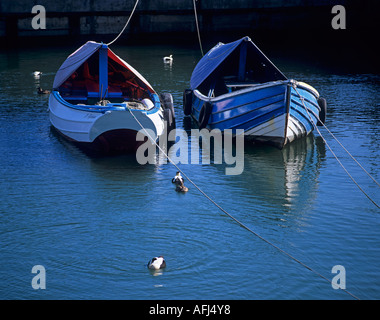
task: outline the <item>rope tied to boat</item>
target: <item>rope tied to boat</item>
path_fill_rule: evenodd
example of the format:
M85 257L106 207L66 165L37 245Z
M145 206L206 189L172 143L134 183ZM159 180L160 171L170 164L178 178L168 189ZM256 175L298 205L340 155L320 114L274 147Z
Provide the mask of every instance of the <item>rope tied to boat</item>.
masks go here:
M169 156L159 145L156 141L143 126L137 118L129 108L128 110L132 116L154 145L155 144L159 150L160 150L173 166L175 166L178 171L204 196L213 204L230 218L243 228L245 229L260 239L288 257L299 264L328 282L329 284L333 285L332 281L304 263L299 260L287 252L271 242L247 226L225 210L209 196L194 182L187 176ZM360 300L359 298L350 292L346 289L341 288L341 290L348 294L356 300Z
M312 118L304 102L305 99L301 95L297 89L297 84L293 82L292 86L297 93L302 104L311 122L318 133L321 137L324 142L337 161L354 183L365 196L379 209L380 209L380 205L375 202L364 190L354 178L348 171L339 159L326 140L312 119ZM357 160L352 155L343 145L332 133L322 121L320 121L322 124L332 136L347 153L360 167L380 188L380 185Z
M194 10L195 19L197 31L198 39L199 43L202 56L204 56L204 54L201 41L199 25L198 24L198 20L196 7L196 3L194 3L198 0L193 0Z
M116 38L107 44L107 46L109 46L115 42L121 35L124 31L129 23L132 17L139 2L139 0L137 0L131 13L126 23L120 33L118 34Z

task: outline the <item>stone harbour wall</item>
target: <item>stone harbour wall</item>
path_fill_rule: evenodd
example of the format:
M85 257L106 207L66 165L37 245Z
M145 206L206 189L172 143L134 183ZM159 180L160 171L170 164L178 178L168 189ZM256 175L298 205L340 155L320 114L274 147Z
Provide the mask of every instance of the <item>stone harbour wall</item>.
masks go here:
M379 25L376 12L379 12L380 1L374 0L351 1L347 0L195 0L200 30L204 36L213 33L223 33L240 31L244 30L248 34L252 34L258 31L268 31L286 33L311 32L311 36L320 31L332 32L331 21L333 17L331 10L336 5L341 5L346 8L347 20L347 33L353 31L357 33L375 28ZM128 18L135 4L135 0L67 0L63 1L51 0L1 0L0 5L0 38L9 39L2 44L21 39L50 37L57 38L62 36L75 37L99 35L113 37L120 32ZM159 33L183 35L195 34L196 28L194 13L193 0L140 0L136 10L123 36L148 37L153 38ZM34 5L41 5L45 10L46 19L45 28L33 28L32 20L37 14L31 12Z

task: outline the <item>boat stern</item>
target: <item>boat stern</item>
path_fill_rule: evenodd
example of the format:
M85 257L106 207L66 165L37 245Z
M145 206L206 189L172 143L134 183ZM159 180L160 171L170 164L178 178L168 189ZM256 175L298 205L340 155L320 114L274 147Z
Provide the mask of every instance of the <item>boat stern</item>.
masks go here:
M103 149L107 150L122 151L135 151L144 142L137 139L137 134L140 132L153 142L157 140L163 133L165 124L163 120L163 113L161 108L154 108L150 110L141 110L132 108L127 104L123 104L124 110L107 110L103 115L94 122L89 134L90 140L96 144L101 144Z
M149 135L149 139L156 141L159 136L164 132L165 127L163 112L159 98L155 95L145 101L125 101L121 103L112 103L105 101L104 105L96 105L72 104L62 98L58 91L54 91L50 97L49 104L49 115L52 126L68 139L81 145L92 144L91 149L100 149L100 151L132 151L136 149L141 142L137 140L137 132L141 131L145 136Z

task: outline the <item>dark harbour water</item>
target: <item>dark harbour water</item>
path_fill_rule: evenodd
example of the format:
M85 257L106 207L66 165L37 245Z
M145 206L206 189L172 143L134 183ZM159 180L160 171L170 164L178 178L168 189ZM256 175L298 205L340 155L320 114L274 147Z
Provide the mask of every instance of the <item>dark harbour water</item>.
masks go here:
M36 86L51 89L55 73L63 61L76 47L17 49L0 53L0 299L353 299L345 291L333 289L329 283L252 234L222 213L191 185L188 194L176 194L170 180L177 170L170 164L140 166L132 155L109 157L90 157L51 131L47 110L47 96L36 94ZM343 265L346 271L346 289L360 299L380 299L380 211L357 188L339 165L318 134L314 134L305 139L295 142L281 150L263 146L245 146L243 175L225 176L225 165L181 165L181 169L222 207L250 228L328 279L335 277L331 270L336 265ZM380 182L380 78L378 74L352 72L349 67L340 69L316 57L284 56L280 50L269 53L261 47L287 76L313 85L328 102L327 126L376 180ZM187 88L192 70L201 56L196 46L115 46L111 48L144 75L158 92L169 92L173 94L178 128L190 127L182 112L182 92ZM379 188L339 147L324 129L320 129L347 169L371 198L380 203ZM43 265L46 271L46 290L34 290L31 285L34 265ZM151 274L146 267L148 259L163 254L168 266L161 274ZM171 67L162 64L162 57L173 53L174 62ZM44 74L37 82L31 74L37 69Z

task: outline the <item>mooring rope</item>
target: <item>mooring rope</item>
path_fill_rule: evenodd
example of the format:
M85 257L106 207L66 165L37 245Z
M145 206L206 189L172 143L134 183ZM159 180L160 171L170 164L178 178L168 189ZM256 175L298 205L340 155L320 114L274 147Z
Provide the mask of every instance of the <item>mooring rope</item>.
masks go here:
M112 44L119 38L126 28L130 21L139 2L139 0L137 0L131 13L126 23L121 31L114 40L108 43L107 45L110 46Z
M202 56L204 56L204 54L201 41L200 32L199 28L197 14L196 5L195 1L197 0L193 0L194 10L196 24L198 39Z
M213 204L224 213L242 227L260 239L276 249L287 256L291 259L328 282L329 284L333 285L332 281L293 256L279 247L263 237L240 221L229 213L224 209L209 196L194 182L187 176L169 156L157 143L155 139L153 139L149 133L142 125L130 109L128 108L129 111L135 120L139 125L145 133L149 139L153 142L169 161L170 163L174 165L179 172L181 172L184 177L204 196ZM351 296L355 299L360 300L359 298L350 292L346 289L340 288L345 292Z
M293 87L297 93L308 116L311 122L323 140L326 145L337 161L354 183L359 189L376 207L380 209L380 207L364 190L353 177L348 171L339 159L330 146L312 119L312 118L307 108L304 103L304 99L300 94L296 87L296 85L293 86ZM331 132L332 131L328 130L332 135L339 143L355 161L355 162L359 164L362 169L370 176L370 175L348 151L343 146L335 137ZM371 176L372 179L379 185L377 181ZM327 127L323 124L326 129Z
M328 132L339 144L346 152L360 167L380 188L380 183L376 181L376 179L360 164L355 157L352 156L352 155L344 146L336 137L328 128L323 122L322 124L323 126Z

